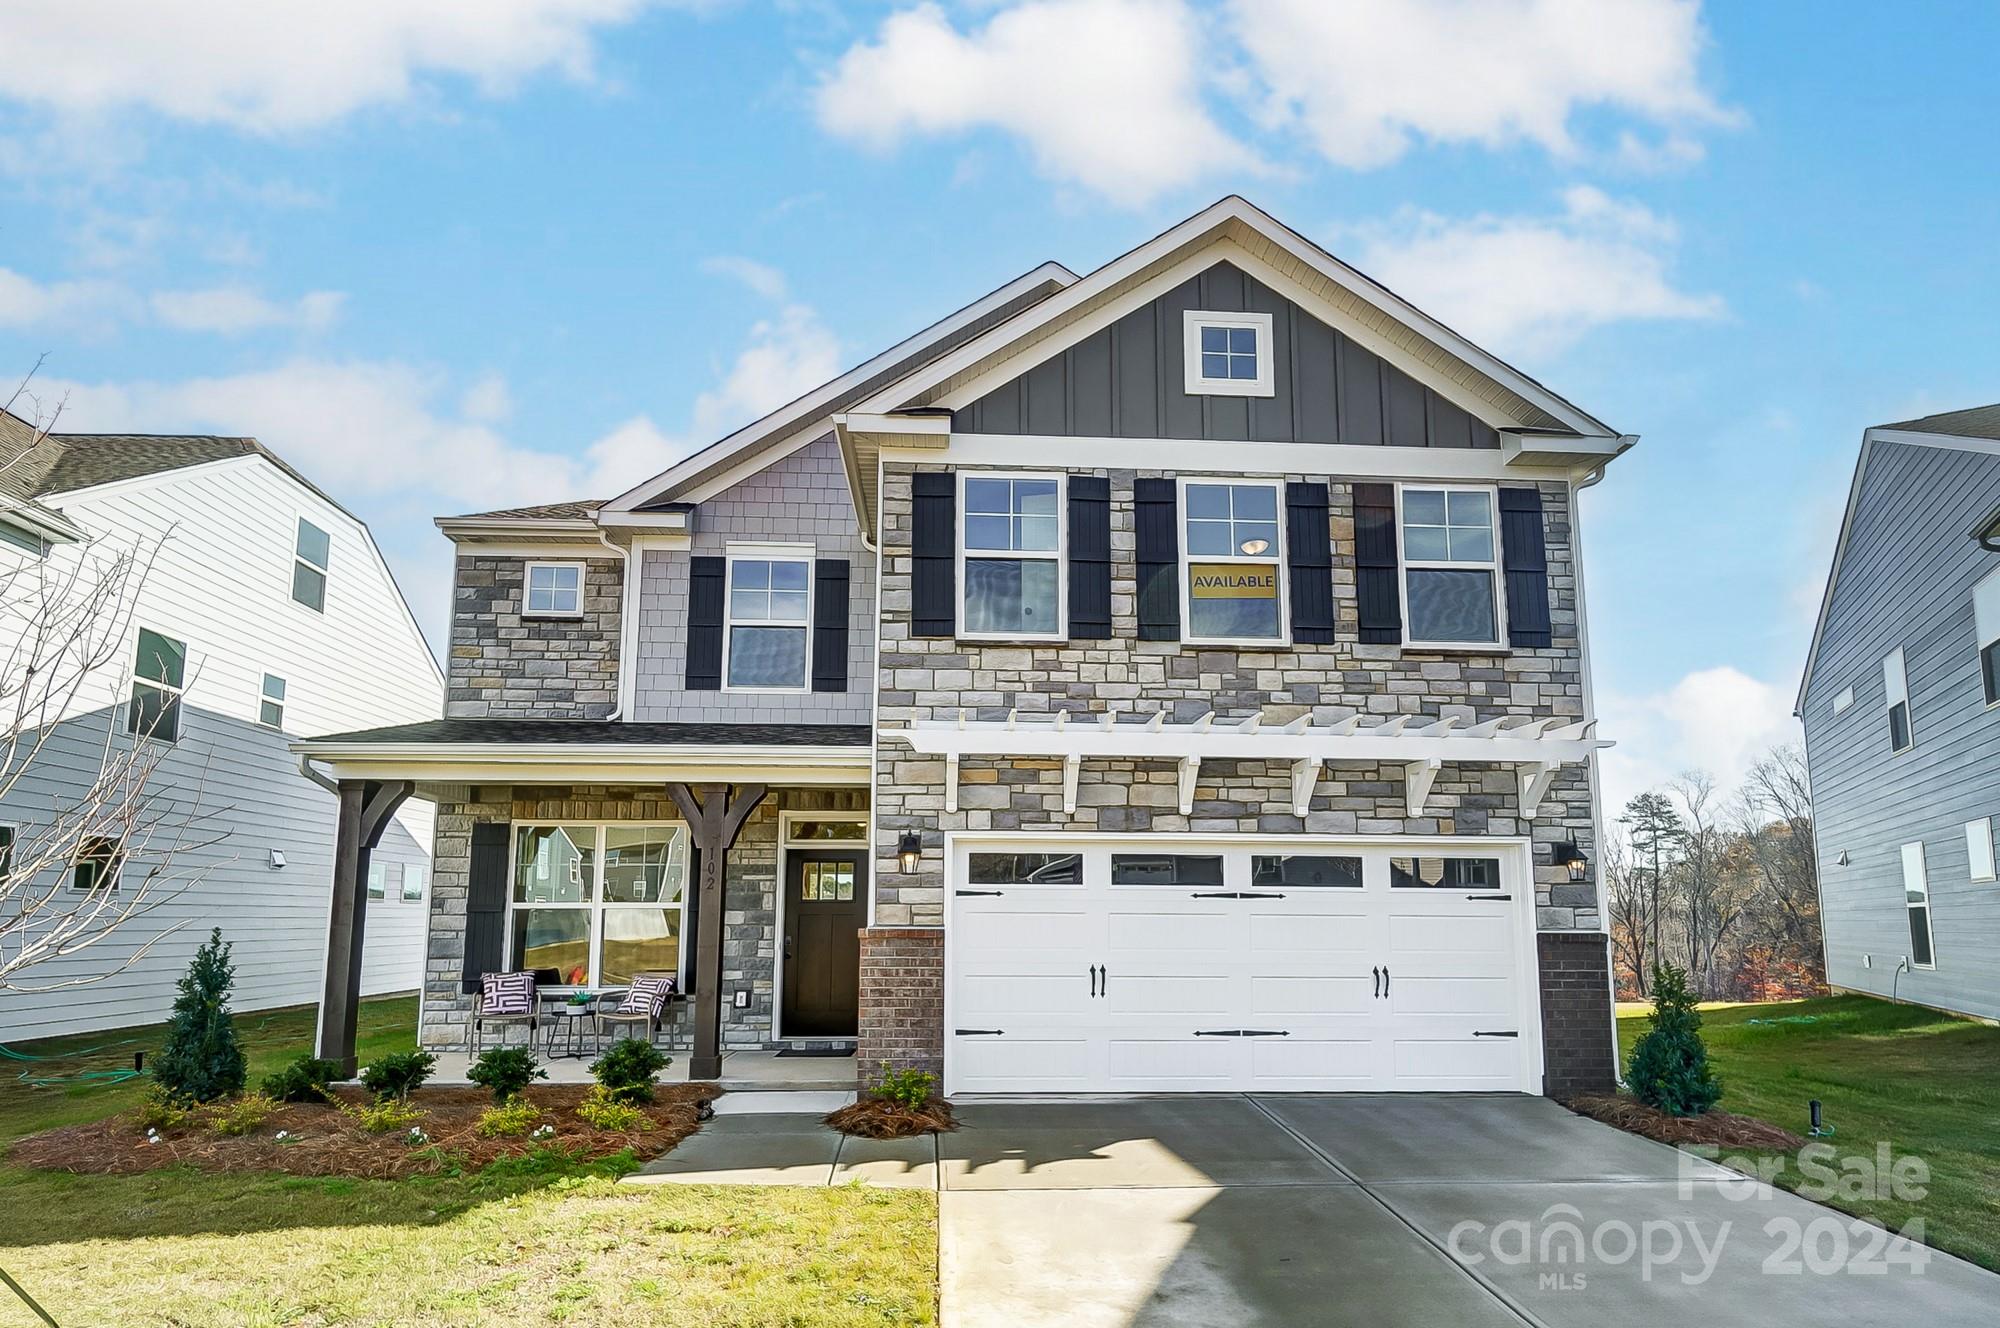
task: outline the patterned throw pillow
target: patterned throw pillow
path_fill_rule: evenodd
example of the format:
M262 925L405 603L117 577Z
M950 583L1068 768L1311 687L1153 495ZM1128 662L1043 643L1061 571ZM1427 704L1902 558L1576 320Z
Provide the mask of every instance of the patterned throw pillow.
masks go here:
M658 1017L667 998L675 990L675 981L672 977L652 976L643 976L635 979L616 1012L620 1014L645 1014Z
M524 1015L532 1013L535 993L535 982L532 974L524 972L482 974L481 1015L488 1016Z

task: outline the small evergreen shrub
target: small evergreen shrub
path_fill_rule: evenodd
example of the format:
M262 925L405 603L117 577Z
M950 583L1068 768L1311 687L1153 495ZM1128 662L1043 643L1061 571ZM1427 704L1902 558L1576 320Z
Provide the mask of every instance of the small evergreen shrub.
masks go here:
M489 1108L480 1115L476 1128L481 1137L517 1136L526 1134L543 1113L539 1108L517 1096Z
M399 1098L388 1097L357 1106L341 1108L354 1116L362 1128L369 1133L384 1134L401 1129L415 1130L416 1125L427 1113Z
M611 1132L626 1132L640 1127L647 1118L637 1105L616 1099L606 1087L601 1084L592 1088L583 1101L576 1108L574 1114L595 1129Z
M378 1101L390 1098L401 1100L428 1078L435 1065L435 1056L421 1051L412 1051L382 1056L363 1069L360 1076L361 1082Z
M467 1072L468 1081L490 1088L496 1102L503 1104L523 1093L534 1080L547 1078L546 1072L537 1064L531 1052L519 1047L491 1048L482 1053Z
M278 1072L265 1077L261 1085L262 1093L285 1103L325 1102L328 1098L328 1087L339 1075L341 1067L338 1062L313 1057L308 1053L301 1055Z
M1699 1033L1701 1019L1684 971L1671 965L1660 965L1654 969L1654 1005L1649 1029L1634 1045L1627 1069L1627 1082L1633 1093L1647 1105L1677 1117L1700 1115L1711 1109L1722 1096L1722 1086L1707 1062L1706 1049Z
M242 1136L253 1132L281 1108L283 1103L274 1096L259 1092L245 1094L217 1108L211 1116L210 1123L215 1132L227 1136Z
M195 1113L191 1104L177 1097L156 1082L149 1085L145 1095L134 1114L136 1124L143 1129L163 1131L182 1127L190 1123Z
M620 1039L589 1068L610 1100L630 1104L652 1103L655 1076L669 1063L669 1059L649 1042L638 1039Z
M873 1090L876 1096L910 1110L921 1109L933 1096L937 1081L935 1074L911 1068L896 1070L886 1059L882 1064L883 1073Z
M153 1067L154 1080L170 1095L185 1102L209 1103L242 1091L246 1077L245 1058L239 1045L227 1005L234 978L230 944L223 941L218 927L196 953L186 974L180 979L165 1042Z

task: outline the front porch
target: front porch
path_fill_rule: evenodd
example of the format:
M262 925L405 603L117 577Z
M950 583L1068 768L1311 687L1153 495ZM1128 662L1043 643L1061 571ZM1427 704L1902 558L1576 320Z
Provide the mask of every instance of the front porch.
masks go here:
M857 1082L854 1057L797 1057L759 1049L725 1050L720 1074L710 1079L731 1092L853 1093ZM592 1057L539 1058L551 1084L587 1084L593 1081L589 1068ZM428 1082L453 1086L470 1082L466 1075L475 1057L468 1051L435 1052L438 1061ZM658 1075L659 1082L669 1084L690 1082L690 1060L685 1053L674 1053L670 1064Z

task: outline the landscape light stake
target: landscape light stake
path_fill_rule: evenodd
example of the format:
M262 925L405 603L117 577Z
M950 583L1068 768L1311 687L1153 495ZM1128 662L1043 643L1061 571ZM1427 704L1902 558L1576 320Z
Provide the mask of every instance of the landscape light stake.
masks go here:
M56 1320L25 1291L4 1269L0 1267L0 1280L50 1328L61 1328Z
M1822 1102L1817 1099L1813 1099L1808 1102L1810 1122L1809 1134L1813 1137L1831 1136L1834 1132L1833 1128L1824 1125L1822 1117Z

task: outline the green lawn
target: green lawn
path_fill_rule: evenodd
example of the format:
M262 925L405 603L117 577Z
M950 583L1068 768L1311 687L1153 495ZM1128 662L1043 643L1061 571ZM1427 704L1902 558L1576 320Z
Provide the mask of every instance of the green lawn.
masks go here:
M1840 1156L1874 1157L1879 1143L1923 1160L1930 1172L1927 1195L1914 1202L1868 1197L1833 1197L1828 1203L1899 1229L1913 1217L1923 1217L1928 1243L2000 1271L2000 1027L1854 995L1769 1004L1703 1008L1704 1036L1725 1088L1720 1108L1807 1133L1809 1100L1821 1099ZM1626 1053L1647 1025L1643 1014L1620 1007L1620 1041ZM1787 1188L1797 1188L1803 1176L1794 1164L1776 1179ZM1751 1022L1804 1018L1812 1022Z
M101 1325L211 1326L644 1324L848 1326L926 1324L936 1321L936 1200L919 1191L618 1186L618 1161L581 1169L547 1158L470 1175L394 1182L203 1174L186 1169L108 1178L0 1168L0 1263L68 1328ZM133 1105L141 1085L31 1087L20 1078L129 1065L131 1050L158 1045L155 1028L12 1047L52 1060L7 1063L0 1075L0 1147L27 1132L103 1117ZM253 1080L309 1045L314 1012L309 1008L240 1017ZM414 998L365 1002L361 1021L361 1059L413 1045ZM40 1323L0 1287L0 1328Z

